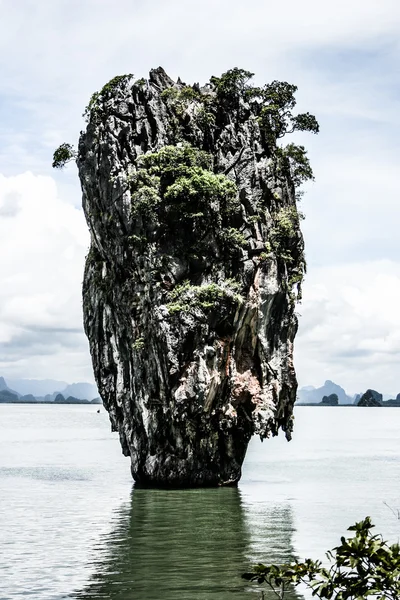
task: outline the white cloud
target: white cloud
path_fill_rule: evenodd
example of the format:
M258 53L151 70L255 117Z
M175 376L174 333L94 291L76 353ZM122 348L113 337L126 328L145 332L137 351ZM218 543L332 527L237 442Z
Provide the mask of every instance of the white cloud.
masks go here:
M331 379L341 384L349 392L359 392L372 388L384 393L400 393L400 377L397 366L400 361L400 312L398 307L400 295L400 262L379 261L315 268L307 278L303 304L298 307L301 315L299 332L295 348L296 364L300 385L321 385L325 379Z
M0 271L2 275L2 284L0 288L0 372L10 376L47 377L55 375L68 380L91 377L86 342L82 332L81 297L81 284L83 273L83 263L89 240L87 229L82 212L59 198L55 183L50 177L36 176L29 172L18 176L8 178L0 175ZM86 356L82 363L82 352Z

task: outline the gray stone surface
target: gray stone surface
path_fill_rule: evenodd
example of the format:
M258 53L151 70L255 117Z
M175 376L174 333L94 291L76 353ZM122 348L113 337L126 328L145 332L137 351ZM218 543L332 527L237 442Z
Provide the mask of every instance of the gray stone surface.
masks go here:
M131 458L131 472L137 482L153 486L197 486L237 484L248 443L254 433L265 439L282 429L290 440L297 385L293 360L293 342L298 327L295 312L296 289L290 279L304 271L303 242L297 218L294 233L278 254L268 244L281 209L296 208L293 184L262 137L253 107L242 101L236 108L215 111L215 124L201 127L196 117L202 105L196 100L186 103L177 122L161 92L170 86L182 89L167 76L162 69L156 69L145 83L123 86L114 93L105 94L99 109L91 118L80 138L78 164L83 194L83 206L91 234L91 248L87 259L83 290L84 325L89 341L97 385L114 430L119 432L123 453ZM133 214L131 181L141 154L185 141L212 154L214 173L225 173L236 184L241 205L238 226L248 242L245 247L225 258L210 224L206 240L209 252L192 262L174 246L175 238L183 235L178 229L161 241L156 228L152 232L145 220ZM173 314L168 306L168 294L185 279L200 287L215 282L223 288L232 276L239 283L242 302L227 304L226 297L208 313L199 309ZM146 237L145 250L140 250L131 240ZM213 97L212 85L200 90Z

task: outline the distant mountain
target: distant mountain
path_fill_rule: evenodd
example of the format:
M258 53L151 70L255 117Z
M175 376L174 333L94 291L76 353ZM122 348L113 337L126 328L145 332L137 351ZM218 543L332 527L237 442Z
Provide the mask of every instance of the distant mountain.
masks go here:
M382 394L372 389L368 389L365 393L355 394L351 397L346 394L345 390L338 385L328 379L323 386L319 388L312 386L305 386L299 389L297 393L297 398L298 404L313 404L321 406L333 406L339 404L352 404L356 406L377 406L400 407L400 392L394 400L394 395Z
M9 386L16 390L19 394L24 395L31 394L37 397L43 397L49 394L53 394L55 391L64 389L68 384L68 382L49 379L42 380L34 379L7 379ZM1 381L4 378L0 378Z
M398 394L394 400L393 396L383 395L375 390L369 389L360 397L357 403L357 406L375 407L376 406L400 407L400 394Z
M4 389L0 391L0 403L7 403L16 402L19 400L19 396L7 389Z
M70 396L66 398L61 394L58 394L54 400L54 404L102 404L101 400L100 398L96 398L91 400L84 399L80 399L75 397Z
M16 391L8 386L4 378L2 377L0 377L0 391L8 391L17 396L18 397L21 395Z
M368 389L362 396L358 402L356 406L363 407L382 407L382 394L374 390Z
M64 389L60 390L63 396L67 398L71 396L78 399L84 399L91 400L99 396L99 393L96 386L92 384L83 382L81 383L74 383L69 385Z
M98 397L99 393L96 386L90 383L84 382L69 384L64 381L48 379L44 380L32 379L7 379L7 382L4 377L0 377L0 391L7 390L19 397L24 396L32 396L39 401L53 402L58 394L62 394L65 398L72 397L78 399L86 399L91 400Z
M329 396L324 396L319 404L327 406L337 406L339 403L337 394L334 393Z
M400 407L400 403L399 394L396 399L388 399L390 400L383 401L382 405L384 406L393 407Z
M31 394L27 394L20 397L20 399L21 402L28 402L30 403L38 401L36 400L38 399Z
M328 397L335 393L337 397L339 404L352 404L354 399L347 395L344 389L330 380L326 380L323 386L319 388L314 388L311 386L307 386L300 389L297 391L298 403L313 403L317 404L321 402L324 396Z
M369 393L372 398L374 398L377 402L382 403L383 397L383 395L377 391L372 389L368 389L366 393L367 394ZM364 395L365 397L365 394Z

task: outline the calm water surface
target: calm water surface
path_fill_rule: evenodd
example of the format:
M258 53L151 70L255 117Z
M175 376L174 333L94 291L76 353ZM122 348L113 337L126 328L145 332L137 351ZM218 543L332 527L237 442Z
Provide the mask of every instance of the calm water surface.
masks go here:
M255 439L250 446L239 489L165 491L135 489L130 476L129 460L121 456L117 434L111 434L107 415L90 406L0 405L0 599L75 600L227 600L258 599L259 592L240 578L240 574L256 561L280 562L295 557L324 558L324 551L334 546L350 524L369 514L386 538L393 542L400 537L400 522L388 507L400 509L400 409L326 408L297 407L295 437L289 445L282 437L260 443Z

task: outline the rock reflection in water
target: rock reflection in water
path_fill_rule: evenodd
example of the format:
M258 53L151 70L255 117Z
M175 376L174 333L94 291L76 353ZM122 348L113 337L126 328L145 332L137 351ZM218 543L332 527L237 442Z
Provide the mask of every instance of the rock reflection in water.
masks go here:
M259 598L259 594L239 576L248 569L257 552L251 539L254 533L249 529L248 524L255 525L254 518L245 518L240 492L237 488L202 489L192 490L154 490L137 488L133 490L131 503L119 511L115 528L96 550L96 556L92 565L95 573L86 587L71 596L76 599L96 600L101 598L111 600L187 600ZM290 517L288 506L280 508L275 506L270 515L263 514L263 522L257 523L256 539L262 540L262 550L269 548L267 560L289 559L292 555ZM279 550L275 555L271 549L277 542ZM264 520L272 515L273 523ZM271 532L273 539L267 542Z

